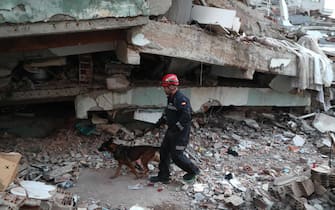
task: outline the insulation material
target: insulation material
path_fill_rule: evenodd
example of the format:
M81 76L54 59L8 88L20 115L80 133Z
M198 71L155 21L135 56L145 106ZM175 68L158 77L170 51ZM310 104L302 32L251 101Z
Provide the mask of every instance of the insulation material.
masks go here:
M303 36L297 43L305 47L305 48L300 49L301 53L307 54L306 59L310 60L308 61L314 65L310 66L311 69L308 71L313 71L313 67L315 72L311 72L314 78L314 83L317 85L324 85L327 87L331 86L333 79L332 61L329 59L327 57L319 47L316 40L311 37L307 36ZM313 83L313 77L312 79L311 77L312 81Z
M20 187L12 188L11 191L12 194L25 197L28 196L28 198L38 199L43 200L49 200L56 191L56 187L55 186L47 185L45 183L34 181L21 181L20 184L23 187Z
M327 57L319 47L316 42L312 37L308 36L304 36L296 43L289 42L284 40L279 40L271 38L259 39L255 39L260 43L286 49L290 52L294 53L298 57L298 61L299 71L296 76L292 81L292 87L297 88L301 90L309 89L318 91L317 100L324 105L324 109L328 111L329 107L325 102L323 88L326 87L330 87L333 81L334 75L332 67L332 61L329 59Z

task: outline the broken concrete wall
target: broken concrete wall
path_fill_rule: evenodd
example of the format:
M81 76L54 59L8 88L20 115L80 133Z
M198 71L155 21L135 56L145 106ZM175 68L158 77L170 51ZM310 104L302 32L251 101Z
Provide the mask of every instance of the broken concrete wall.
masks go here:
M82 20L112 17L134 17L138 16L161 15L166 13L172 4L171 0L167 1L139 0L131 1L133 0L111 0L93 1L89 0L75 1L51 0L50 1L36 0L31 1L27 0L4 0L0 2L0 23L30 23L44 21L51 21L76 20Z
M0 3L0 23L22 23L46 21L73 20L73 19L82 20L110 17L132 17L141 15L148 16L150 13L149 6L145 0L113 0L94 1L88 0L74 1L52 0L47 1L41 0L2 0Z

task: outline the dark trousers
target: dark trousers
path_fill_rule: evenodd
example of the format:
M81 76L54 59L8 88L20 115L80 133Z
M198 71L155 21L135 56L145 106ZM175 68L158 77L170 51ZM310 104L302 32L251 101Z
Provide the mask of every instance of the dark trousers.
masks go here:
M171 158L175 164L180 168L188 173L193 174L197 174L199 171L198 167L193 164L185 155L184 152L189 141L190 127L185 127L183 131L177 131L169 128L166 132L162 143L160 149L160 155L159 172L158 176L165 178L167 178L171 175L169 169Z

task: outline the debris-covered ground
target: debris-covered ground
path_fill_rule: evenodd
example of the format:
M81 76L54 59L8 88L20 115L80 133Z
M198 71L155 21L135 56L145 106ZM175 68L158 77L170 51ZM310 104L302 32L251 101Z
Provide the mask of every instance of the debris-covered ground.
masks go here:
M158 184L152 185L148 183L146 178L136 180L134 176L124 168L123 175L113 180L106 175L116 168L117 162L112 158L98 152L97 149L102 142L112 137L118 142L128 145L139 145L143 144L158 145L164 134L164 127L157 132L142 133L144 129L131 129L120 124L105 122L105 126L89 124L84 127L82 122L68 121L63 128L57 130L49 136L43 138L17 137L6 132L2 132L0 148L2 152L18 152L23 155L17 176L18 180L29 180L38 181L53 185L66 190L61 192L73 192L72 197L76 198L66 204L87 209L96 209L101 207L108 209L128 209L133 205L143 203L149 208L158 209L165 205L164 209L235 209L334 209L335 185L335 176L333 171L328 167L331 142L331 132L320 133L320 126L326 127L334 123L334 112L330 111L322 116L330 117L328 122L316 117L320 114L305 115L274 110L270 112L254 111L223 111L219 109L212 109L207 114L194 116L190 144L187 150L189 157L200 166L201 172L195 183L189 184L181 182L184 172L172 164L172 183L168 185ZM133 197L140 203L134 201L127 203L114 203L112 194L109 199L100 199L94 196L90 197L79 195L77 189L82 185L87 185L86 190L92 185L80 181L83 170L87 176L87 170L94 170L96 174L104 173L104 176L95 175L105 181L100 182L110 186L123 185L125 190L121 192L111 189L114 195L123 194L130 195L135 190L143 197ZM168 200L154 206L147 202L139 200L166 196ZM152 175L157 172L157 163L153 162L149 165ZM2 193L0 201L10 194ZM111 125L114 129L105 129ZM41 209L47 209L39 203Z

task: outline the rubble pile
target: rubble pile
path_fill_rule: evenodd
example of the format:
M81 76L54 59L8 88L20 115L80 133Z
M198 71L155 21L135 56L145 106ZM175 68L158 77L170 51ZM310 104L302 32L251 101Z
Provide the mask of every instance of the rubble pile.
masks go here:
M281 112L277 113L237 112L221 113L223 112L211 112L207 115L194 117L189 147L185 153L201 168L201 173L194 184L181 182L184 172L173 164L171 168L172 181L180 184L180 189L193 199L192 208L224 209L229 208L248 209L252 208L265 209L332 209L334 205L335 172L332 168L334 165L329 157L332 145L332 136L327 132L320 132L317 127L324 122L314 120L323 118L313 116L317 114L298 117L294 114ZM21 180L29 180L46 182L55 185L60 189L66 189L72 187L80 177L80 168L113 168L117 166L117 162L106 154L98 153L97 149L103 141L112 138L119 143L127 145L158 145L163 137L165 129L147 132L132 130L120 125L95 126L95 132L83 136L82 129L61 130L46 139L25 139L3 135L6 143L0 145L1 151L9 152L14 151L19 152L23 155L17 177ZM329 126L334 118L333 113L329 112L327 116ZM152 173L158 172L157 165L151 165ZM1 195L1 200L6 200L9 196L7 192ZM113 130L105 128L113 126ZM124 174L129 169L124 168Z
M308 201L300 202L301 193L294 193L290 190L283 192L275 191L270 193L275 181L279 177L292 176L291 182L287 183L289 189L302 175L310 177L310 168L328 164L328 156L320 154L316 145L320 145L323 139L328 139L327 134L323 134L311 127L310 123L291 114L284 113L275 115L269 114L256 114L248 119L237 112L237 115L227 116L216 115L201 127L193 131L190 152L203 170L198 182L204 183L203 192L196 192L192 189L188 189L194 196L200 206L205 207L214 205L217 209L224 204L247 209L253 207L262 209L276 207L282 209L287 206L288 201L292 202L291 209L299 209L296 205L303 205ZM306 196L308 199L314 192L314 185L310 178L306 178L303 183L308 183L313 186ZM326 210L334 207L326 201L323 203ZM284 199L278 199L275 192L280 193ZM286 199L288 195L295 199ZM334 174L330 170L327 174ZM326 190L330 185L325 185ZM317 180L312 178L313 182Z

